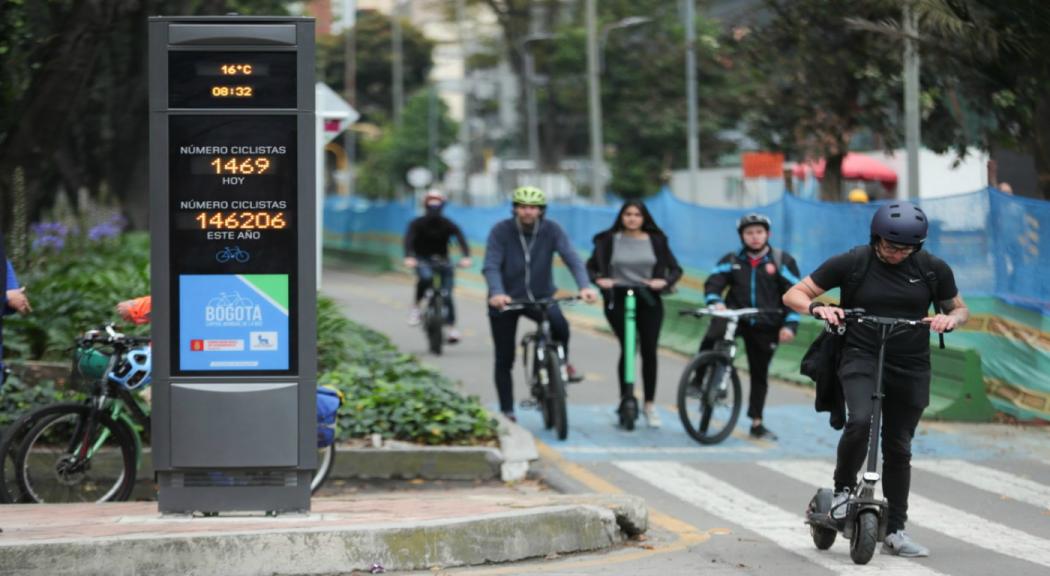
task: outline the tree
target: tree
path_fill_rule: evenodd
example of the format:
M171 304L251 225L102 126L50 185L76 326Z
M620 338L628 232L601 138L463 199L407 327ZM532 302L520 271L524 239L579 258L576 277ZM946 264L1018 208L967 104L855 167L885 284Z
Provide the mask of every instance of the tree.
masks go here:
M1031 154L1034 160L1043 197L1050 200L1050 93L1046 88L1050 83L1050 64L1044 55L1050 50L1050 6L1040 0L915 0L914 5L919 21L924 54L934 54L943 65L936 69L943 74L948 66L954 85L956 97L976 110L985 121L974 123L970 127L983 148L1005 147L1018 149ZM923 74L930 68L924 65Z
M847 19L851 17L876 22L890 20L900 12L880 0L765 0L765 13L734 24L727 39L733 47L732 63L743 91L739 101L748 133L767 149L780 151L797 159L826 158L826 166L820 194L824 200L839 200L842 193L841 163L850 148L851 139L860 132L867 132L888 151L897 147L901 139L902 50L899 41L851 27Z
M675 5L658 0L609 0L598 3L598 32L628 17L647 16L651 21L609 34L604 49L604 68L601 72L602 120L606 162L612 172L611 188L623 197L639 197L656 193L668 171L686 166L687 136L686 131L685 32ZM536 45L537 65L550 79L538 92L559 128L560 139L554 144L557 156L587 156L590 152L587 83L586 29L581 5L564 24L555 29L554 39ZM717 24L701 17L697 19L701 151L705 163L712 164L735 146L719 135L736 124L740 114L732 104L735 88L727 82L728 76L717 40Z
M148 197L146 177L148 126L146 21L152 14L223 14L233 10L243 14L285 14L283 0L89 0L39 1L11 0L0 5L0 157L0 223L8 220L12 203L12 173L21 166L26 175L28 218L37 218L59 189L75 203L78 190L85 189L95 197L108 189L123 202L133 223L145 226Z
M375 140L365 141L364 146L367 157L361 168L359 187L363 194L369 197L391 198L395 196L398 182L404 183L404 176L414 166L428 166L430 158L430 141L429 126L436 125L435 154L456 142L459 126L448 116L448 108L432 88L416 92L405 104L402 121L399 126L389 123L383 127L382 136ZM435 180L440 180L448 167L437 157ZM434 122L430 123L432 113L438 115Z
M392 51L391 47L392 25L390 17L375 10L359 10L355 26L356 58L356 108L366 120L377 123L392 116ZM407 21L402 21L404 94L410 94L424 85L433 66L432 55L434 43L425 37L420 30ZM346 38L345 33L341 35L318 38L318 78L325 82L340 94L344 92L345 80L345 46Z

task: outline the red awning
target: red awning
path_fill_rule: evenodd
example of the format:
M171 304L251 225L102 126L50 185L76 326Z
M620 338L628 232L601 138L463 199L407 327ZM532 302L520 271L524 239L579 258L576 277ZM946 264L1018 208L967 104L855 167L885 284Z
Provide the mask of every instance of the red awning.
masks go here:
M855 153L848 153L845 157L842 164L842 175L844 179L855 180L875 181L887 186L895 186L899 178L893 169L870 157ZM793 173L796 178L804 178L809 171L818 179L822 179L825 171L825 160L821 159L815 162L796 164Z

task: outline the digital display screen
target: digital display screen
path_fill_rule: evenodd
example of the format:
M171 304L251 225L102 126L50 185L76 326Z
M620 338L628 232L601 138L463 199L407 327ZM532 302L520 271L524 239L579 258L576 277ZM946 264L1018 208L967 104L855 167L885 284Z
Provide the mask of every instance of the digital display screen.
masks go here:
M295 108L297 104L296 77L296 54L292 52L224 52L172 51L169 55L169 108Z
M294 374L296 335L297 207L297 117L292 115L244 115L240 116L174 115L169 118L169 137L172 291L176 308L173 318L173 370L185 374Z

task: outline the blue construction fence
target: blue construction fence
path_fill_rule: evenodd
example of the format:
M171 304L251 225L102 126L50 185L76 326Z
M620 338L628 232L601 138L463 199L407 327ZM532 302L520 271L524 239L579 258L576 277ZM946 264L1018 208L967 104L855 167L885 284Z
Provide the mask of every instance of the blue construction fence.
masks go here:
M991 188L971 193L919 201L932 222L926 248L952 265L960 291L967 296L993 296L1012 304L1050 315L1050 203L1010 196ZM853 246L868 243L870 218L880 204L853 204L814 202L786 194L776 203L745 209L710 208L682 202L666 189L646 202L655 220L667 233L673 250L685 267L707 271L723 254L740 248L734 222L746 212L761 212L774 222L771 243L794 255L804 276L826 259ZM366 238L372 234L400 235L417 212L417 207L403 202L374 203L347 197L330 197L326 200L323 225L326 245L347 246L355 237ZM593 235L611 225L618 210L617 206L550 205L547 216L562 225L580 252L590 252ZM471 242L483 244L493 223L510 216L511 206L477 207L450 204L445 214L459 224Z

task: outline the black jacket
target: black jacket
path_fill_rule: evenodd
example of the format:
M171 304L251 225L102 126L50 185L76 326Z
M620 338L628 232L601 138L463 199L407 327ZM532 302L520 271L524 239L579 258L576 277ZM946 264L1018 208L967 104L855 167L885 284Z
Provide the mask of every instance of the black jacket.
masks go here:
M449 254L448 246L453 237L458 241L464 257L470 257L469 245L465 236L459 227L449 219L440 215L425 215L415 219L410 223L405 235L403 244L405 256L409 256L424 259L435 256L447 259Z
M754 307L762 309L780 309L784 312L780 318L767 315L756 316L756 323L760 324L786 327L796 332L801 317L782 303L782 295L801 280L795 259L786 252L781 252L782 258L780 269L775 265L772 247L757 266L752 268L745 250L725 255L711 272L704 284L705 300L707 304L723 301L723 292L728 288L724 298L725 305L731 309Z
M651 278L665 279L667 286L660 292L669 294L675 285L683 275L683 271L670 249L668 239L662 234L656 234L650 233L649 236L656 259ZM611 278L610 263L612 258L614 233L608 229L593 237L594 249L586 264L587 270L590 279L593 283L599 278Z

